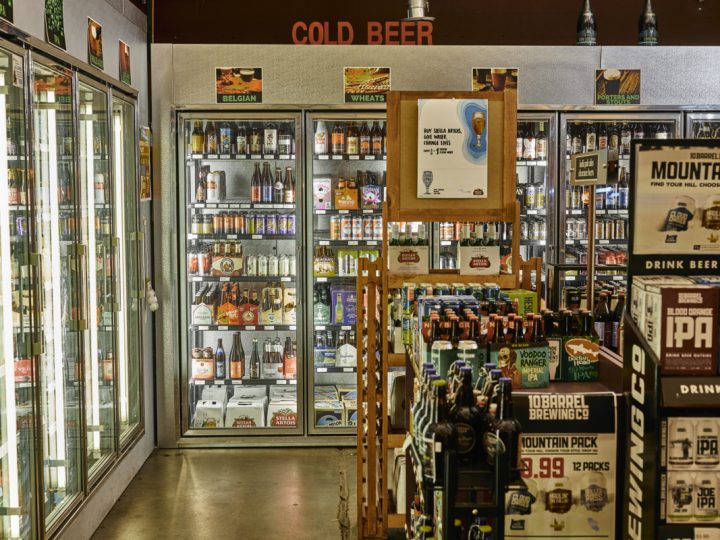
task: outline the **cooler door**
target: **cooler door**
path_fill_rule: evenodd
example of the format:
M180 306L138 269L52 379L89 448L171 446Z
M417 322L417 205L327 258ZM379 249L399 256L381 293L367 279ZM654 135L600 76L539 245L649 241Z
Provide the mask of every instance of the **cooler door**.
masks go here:
M187 407L182 419L183 432L190 436L292 435L302 433L302 347L298 347L298 329L302 324L300 305L303 269L298 238L302 214L296 200L302 201L302 180L300 154L300 114L260 113L183 113L178 116L180 196L186 206L181 225L182 244L180 251L187 279L182 285L182 325L188 330L184 337L181 364L183 400Z
M716 139L720 138L720 113L688 113L686 119L685 135L687 138L700 139Z
M44 332L43 351L40 357L39 378L42 427L42 452L45 522L46 529L50 531L82 496L82 421L81 415L82 361L81 335L85 315L79 292L81 260L78 239L78 208L75 157L77 136L75 129L72 100L74 83L71 73L59 66L46 65L36 62L32 67L34 140L34 199L35 203L34 230L41 269L41 280L39 304L41 311L39 323Z
M115 389L114 385L115 345L112 244L113 210L109 152L108 93L89 82L79 82L79 131L78 135L81 255L83 260L85 303L87 310L87 331L84 335L86 449L88 474L90 482L111 462L115 451Z
M29 539L38 536L36 529L35 495L36 475L35 416L33 412L33 399L36 383L33 361L33 299L36 289L36 267L31 266L28 226L30 215L27 168L25 88L23 53L0 49L0 175L0 334L2 338L0 350L0 495L0 535L5 538Z
M143 418L142 395L142 341L140 313L145 284L140 282L139 261L139 243L140 237L138 219L137 134L136 103L115 92L112 98L112 157L113 171L112 175L115 205L113 218L115 235L115 289L114 293L117 331L117 365L114 377L117 381L119 434L121 446L129 444L142 427Z
M386 150L385 113L348 113L309 114L307 123L308 159L310 164L306 204L312 211L308 229L307 266L313 270L308 273L309 301L308 350L313 354L309 409L309 432L314 433L356 433L357 393L356 346L363 337L356 335L356 281L359 256L374 259L380 255L383 231L382 206L385 196Z

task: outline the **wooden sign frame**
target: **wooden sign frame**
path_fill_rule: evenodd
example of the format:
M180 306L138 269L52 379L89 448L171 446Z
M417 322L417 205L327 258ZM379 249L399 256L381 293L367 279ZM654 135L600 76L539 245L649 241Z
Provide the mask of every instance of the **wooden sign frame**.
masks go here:
M391 91L388 95L388 126L387 197L386 205L388 221L476 221L497 222L514 220L516 194L515 185L517 112L517 93L514 89L501 92L398 91ZM488 129L489 148L488 157L488 199L426 199L417 197L418 119L418 99L486 99L488 103L489 118Z

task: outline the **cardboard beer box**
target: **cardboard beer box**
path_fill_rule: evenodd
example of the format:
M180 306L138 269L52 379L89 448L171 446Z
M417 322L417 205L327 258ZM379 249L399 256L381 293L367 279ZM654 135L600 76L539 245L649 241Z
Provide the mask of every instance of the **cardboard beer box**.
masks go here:
M332 209L332 182L330 176L318 176L313 178L313 205L315 210L325 210Z
M203 387L202 394L202 400L211 401L216 401L220 402L224 405L226 405L228 398L228 394L225 385L208 385Z
M283 290L283 324L290 325L295 325L296 323L297 290L295 287L285 287Z
M563 341L561 336L547 336L549 358L548 359L549 373L550 381L559 381L564 380L564 373L562 370L562 361Z
M349 343L345 343L337 347L335 359L337 367L356 367L357 363L357 348L353 345Z
M262 309L260 312L260 317L261 323L266 325L283 324L283 292L281 287L266 287L262 289L262 298L261 305L265 306L269 306L269 309Z
M336 187L334 191L334 208L340 210L355 210L359 209L359 193L357 188L351 188L347 187L339 188Z
M382 207L382 195L383 191L382 186L375 184L361 186L361 207L364 209L369 209L380 210Z
M234 428L244 428L265 427L265 399L254 399L246 400L233 398L227 403L225 418L225 427Z
M355 289L339 288L331 287L332 314L331 316L333 324L346 325L354 325L357 321L357 293Z
M313 269L315 277L332 277L337 275L337 262L335 256L327 255L315 255L313 259Z
M392 245L388 247L388 256L389 272L396 274L407 274L412 275L429 273L429 246L406 246L408 245L398 246Z
M337 392L341 400L346 401L348 400L353 401L357 401L357 390L355 386L337 386Z
M320 401L316 400L314 409L315 411L315 425L319 427L331 427L343 425L344 412L344 408L342 403L338 401Z
M232 302L228 301L224 304L220 305L217 309L216 319L218 325L238 325L242 324L242 313L239 306L234 305Z
M339 397L337 389L334 385L325 385L321 386L316 386L314 389L314 394L316 398L320 398L321 401L329 401L327 400L335 401L339 400Z
M652 285L645 288L645 336L660 362L661 373L667 375L714 375L718 373L718 344L720 328L720 288L706 285Z
M458 266L461 275L495 275L500 274L500 246L458 246Z
M193 422L193 428L217 428L223 426L224 410L224 406L222 402L216 401L201 400L197 404L195 412L195 416Z
M259 306L254 304L250 304L246 303L239 306L238 307L239 316L240 320L240 324L246 326L254 326L259 324Z
M560 369L563 381L578 382L589 382L599 380L599 350L600 352L599 340L597 336L563 336L562 341L562 348L560 362Z
M258 385L253 386L249 385L234 385L232 399L244 400L260 398L267 398L267 387ZM276 387L271 387L272 389Z
M343 400L344 414L344 419L343 424L347 426L353 427L357 426L358 415L357 408L357 404L356 400Z
M516 308L517 314L523 316L527 313L538 313L538 297L536 292L521 289L513 289L509 290L503 290L502 294L512 301Z
M297 387L294 385L284 385L280 386L270 386L270 401L275 401L296 400L297 392Z
M25 382L30 382L32 379L32 360L28 358L19 358L14 361L14 379L16 383Z
M692 284L692 281L687 278L680 276L637 276L633 278L631 292L631 300L630 311L632 319L636 324L643 335L645 335L646 292L648 286L673 285L679 286Z
M267 411L267 425L270 427L277 427L294 428L298 426L297 402L294 400L274 400L269 403Z
M549 386L550 377L549 370L550 353L547 342L529 343L493 344L489 345L489 362L495 363L503 372L503 376L512 379L512 384L514 389L544 388Z
M216 277L223 276L238 277L242 275L243 267L243 257L232 257L222 256L220 257L213 257L211 265L211 275Z
M214 311L213 307L204 303L202 303L197 305L193 306L191 316L193 325L212 325L214 321Z

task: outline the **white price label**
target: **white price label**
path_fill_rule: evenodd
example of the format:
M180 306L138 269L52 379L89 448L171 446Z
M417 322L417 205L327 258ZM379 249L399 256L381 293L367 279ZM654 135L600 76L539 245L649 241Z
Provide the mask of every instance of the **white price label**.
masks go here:
M340 209L342 210L338 210L338 214L349 214L350 211L345 209Z
M343 158L343 156L341 155L333 155L332 158L334 160L342 160Z
M251 331L252 331L256 330L256 326L246 326L245 329Z
M285 385L287 384L287 380L284 379L280 379L276 381L275 384L280 385Z
M229 239L233 239L231 240L237 239L237 235L235 234L229 234L231 235L227 235L228 240Z
M349 367L345 367L344 369L343 367L343 372L347 373L351 373L354 372L354 368Z
M328 281L327 277L317 277L316 280L319 283L323 283Z
M328 369L323 367L318 367L316 371L319 373L327 373L328 371Z
M350 240L352 241L348 241L348 245L351 246L355 246L359 245L358 241L354 240Z
M378 242L376 241L368 241L365 243L369 246L377 246L378 244Z
M230 277L220 277L219 280L221 282L228 282L230 281Z
M321 240L320 242L319 240L319 245L326 246L327 246L331 243L329 241L325 240Z
M254 234L252 235L252 239L256 240L260 240L264 237L262 235Z
M219 331L226 331L230 328L227 326L218 326L217 329Z
M358 155L349 155L348 158L350 160L359 160L360 158L360 156Z
M275 326L271 325L266 325L264 328L264 330L269 331L273 331L275 330Z
M225 381L221 379L219 379L214 381L215 385L224 385Z
M230 159L230 155L228 154L223 154L219 156L219 159L223 159L225 160Z
M318 155L317 158L319 160L329 160L330 156L326 154L322 154L324 155Z

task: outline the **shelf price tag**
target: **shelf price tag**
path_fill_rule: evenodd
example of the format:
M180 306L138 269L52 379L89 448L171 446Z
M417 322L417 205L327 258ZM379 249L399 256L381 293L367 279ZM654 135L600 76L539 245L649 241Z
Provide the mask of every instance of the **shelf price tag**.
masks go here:
M350 160L359 160L360 158L360 156L358 155L349 155L348 158Z
M324 367L319 367L315 370L319 373L326 373L328 372L328 368Z
M219 331L226 331L230 328L227 326L218 326L217 329Z
M290 277L281 277L281 282L291 282L292 280L292 278Z
M341 155L332 155L332 159L335 160L342 160L343 158L343 156Z
M289 331L296 331L296 325L290 325L289 329L291 330Z
M319 331L323 331L326 330L326 326L324 325L318 325L314 328Z
M228 282L230 281L230 277L224 276L222 277L220 277L219 280L221 282Z
M256 326L246 326L245 329L249 331L253 331L256 330Z
M316 282L320 283L324 283L328 281L327 277L317 277L316 280Z
M224 385L225 383L225 381L221 379L217 379L219 380L215 380L214 383L216 385Z
M376 241L368 241L367 240L366 245L371 246L377 246L378 244L378 242Z
M264 237L262 235L254 234L252 235L252 239L256 240L260 240Z
M233 239L231 240L237 239L237 235L235 234L231 234L227 235L228 240L229 239Z
M330 242L326 240L320 240L319 243L319 245L325 246L329 246L330 244Z
M321 154L323 155L318 155L317 158L319 160L329 160L330 158L330 156L326 154Z
M265 327L264 325L264 330L269 331L273 331L275 330L275 326L270 325L266 325Z
M343 367L343 372L346 373L351 373L355 371L355 368L349 367L345 367L344 369Z
M285 385L287 384L287 380L283 379L279 379L275 381L275 384L280 385Z

